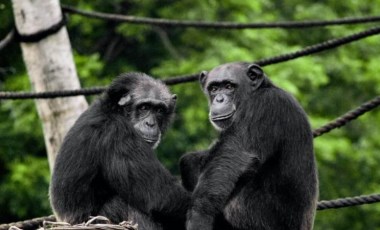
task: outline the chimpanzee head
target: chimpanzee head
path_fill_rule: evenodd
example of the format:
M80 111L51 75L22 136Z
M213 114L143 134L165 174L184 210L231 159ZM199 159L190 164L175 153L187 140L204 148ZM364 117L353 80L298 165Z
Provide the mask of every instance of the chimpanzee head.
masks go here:
M165 131L173 116L177 97L175 94L171 94L167 86L160 81L153 78L143 73L128 73L120 76L115 80L113 82L107 91L108 99L112 105L112 110L114 114L122 115L125 122L129 124L144 141L150 144L154 148L157 146L161 138L161 134Z
M253 92L260 88L266 77L259 65L240 62L230 63L219 66L213 69L209 72L203 71L200 75L200 80L203 91L208 96L209 102L209 119L216 129L221 131L226 129L232 125L236 118L236 112L240 109L244 109L244 103L248 100L253 100L255 99L250 97Z

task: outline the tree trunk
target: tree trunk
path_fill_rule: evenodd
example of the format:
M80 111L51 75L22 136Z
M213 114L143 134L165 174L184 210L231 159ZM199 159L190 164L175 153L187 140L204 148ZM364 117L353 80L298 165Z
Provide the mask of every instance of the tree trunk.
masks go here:
M78 79L72 54L71 47L66 27L62 27L58 32L47 37L35 43L21 43L24 61L26 65L32 87L37 92L71 89L77 89L81 87ZM49 165L52 172L56 155L65 135L78 117L88 106L84 96L38 100L35 101L40 118L42 122L45 142L48 155ZM60 6L59 0L12 0L14 16L18 32L23 35L29 35L47 29L56 24L62 19L62 12Z

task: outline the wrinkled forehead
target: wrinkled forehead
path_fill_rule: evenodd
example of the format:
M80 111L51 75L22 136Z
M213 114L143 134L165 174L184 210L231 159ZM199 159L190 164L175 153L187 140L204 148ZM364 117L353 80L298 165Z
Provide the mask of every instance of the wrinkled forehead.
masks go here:
M167 105L168 105L170 101L171 95L168 89L165 85L161 84L155 84L155 82L149 82L147 83L143 83L139 85L133 90L132 95L133 99L137 101L150 101L156 103L163 103Z
M208 85L211 82L218 82L229 81L235 83L242 81L247 75L246 72L247 72L247 68L237 63L230 63L228 64L222 65L215 68L210 71L208 75L206 84Z

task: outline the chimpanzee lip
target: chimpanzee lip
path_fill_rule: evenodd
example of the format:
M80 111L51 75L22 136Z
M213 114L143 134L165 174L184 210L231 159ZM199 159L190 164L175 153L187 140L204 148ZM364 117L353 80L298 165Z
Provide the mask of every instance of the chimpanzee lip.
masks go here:
M140 137L146 142L150 143L154 143L158 141L159 138L154 136L143 134L145 133L139 132Z
M155 139L149 138L142 138L147 142L149 143L153 143L157 142L158 139L156 137Z
M233 116L236 110L233 110L232 112L228 114L215 117L211 117L213 118L210 120L215 121L220 121L228 119Z

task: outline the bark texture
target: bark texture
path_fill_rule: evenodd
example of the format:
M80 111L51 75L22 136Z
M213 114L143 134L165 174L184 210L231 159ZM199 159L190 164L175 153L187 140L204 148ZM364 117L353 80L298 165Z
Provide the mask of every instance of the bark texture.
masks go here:
M80 88L80 84L73 59L70 42L66 27L62 27L58 32L45 38L38 42L32 43L21 43L24 60L33 90L37 92L71 89L76 89ZM57 153L65 135L78 117L88 106L84 96L79 96L75 97L71 97L52 99L44 99L36 100L37 109L42 123L46 148L48 155L50 169L52 170ZM14 16L18 32L23 35L29 35L49 28L53 25L58 23L62 18L62 13L59 0L12 0Z

